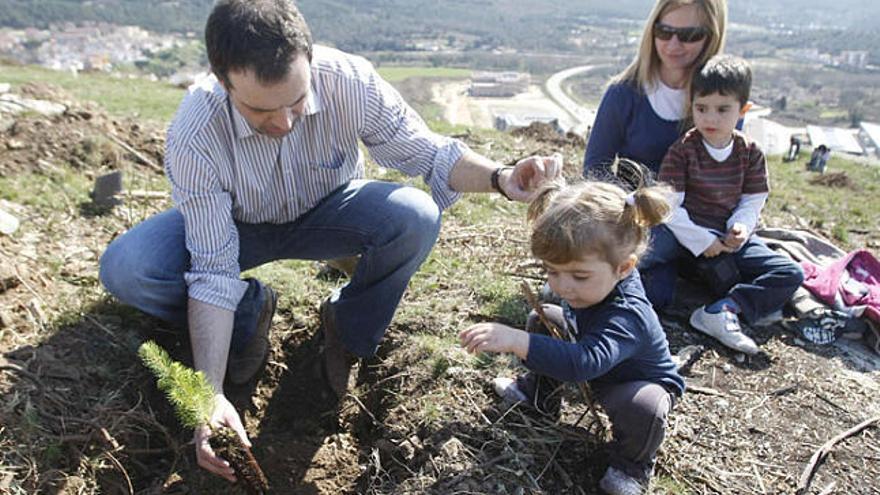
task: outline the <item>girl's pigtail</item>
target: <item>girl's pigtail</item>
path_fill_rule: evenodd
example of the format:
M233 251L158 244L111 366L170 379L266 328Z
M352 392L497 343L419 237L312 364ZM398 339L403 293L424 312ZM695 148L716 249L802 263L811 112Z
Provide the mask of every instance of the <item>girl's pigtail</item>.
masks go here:
M546 209L555 195L566 186L564 179L559 179L549 181L540 188L535 196L531 201L529 205L527 216L529 222L534 222Z
M626 205L623 212L624 218L624 222L628 220L642 228L647 229L665 222L671 214L672 210L668 200L671 190L666 186L659 185L654 186L639 188L629 195L626 200Z

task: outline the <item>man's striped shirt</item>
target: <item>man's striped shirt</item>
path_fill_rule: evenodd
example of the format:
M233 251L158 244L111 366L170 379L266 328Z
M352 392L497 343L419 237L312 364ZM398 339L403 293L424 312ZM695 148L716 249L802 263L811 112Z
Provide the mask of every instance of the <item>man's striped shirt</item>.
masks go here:
M410 176L421 175L429 186L436 204L445 209L461 195L448 186L449 174L467 148L462 142L435 134L365 59L316 45L311 65L312 81L304 112L284 138L271 138L256 131L235 108L224 89L213 76L193 86L184 99L168 131L165 169L172 186L172 198L185 219L186 245L191 255L191 268L185 275L191 298L234 311L248 284L240 280L238 232L235 223L284 223L294 221L343 184L364 175L364 158L358 143L362 142L379 165L396 169Z

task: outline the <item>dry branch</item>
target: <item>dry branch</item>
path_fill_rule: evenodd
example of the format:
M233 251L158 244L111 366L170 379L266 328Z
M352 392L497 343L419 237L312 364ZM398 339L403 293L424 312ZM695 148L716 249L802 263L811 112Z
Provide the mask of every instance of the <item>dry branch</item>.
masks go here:
M813 478L828 455L837 443L849 437L857 434L876 423L880 421L880 416L876 416L861 423L837 435L823 445L815 452L801 475L795 495L806 495Z
M524 295L529 304L536 313L538 317L547 330L552 334L554 338L565 341L575 342L574 336L566 330L560 329L552 322L547 317L542 306L526 281L521 282L521 288ZM589 386L586 382L579 382L578 386L584 399L590 410L596 422L602 430L603 437L607 439L609 430L599 414Z
M104 134L113 142L131 154L141 163L159 172L164 172L163 168L151 160L142 153L135 149L123 140L114 134L109 132Z

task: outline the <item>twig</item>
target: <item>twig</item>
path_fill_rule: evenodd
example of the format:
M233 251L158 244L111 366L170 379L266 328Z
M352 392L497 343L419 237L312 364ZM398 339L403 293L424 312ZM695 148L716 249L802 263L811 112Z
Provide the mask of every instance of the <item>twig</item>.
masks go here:
M538 475L536 480L540 480L551 465L551 464L555 462L555 459L561 447L564 442L560 441L552 453L550 458L545 465Z
M111 337L110 344L118 348L125 350L123 346L117 342L117 336L112 331L89 314L84 313L83 315L85 319L86 319L98 328L106 333Z
M45 391L45 386L42 382L39 376L19 365L9 361L4 357L0 355L0 370L7 370L15 372L24 378L26 378L32 382L37 388L38 394L43 395Z
M686 389L687 392L695 393L699 394L715 396L725 396L726 394L713 388L697 386L695 385L688 385Z
M108 451L103 453L104 456L108 457L115 466L119 469L126 481L129 495L133 495L134 491L132 482L127 472L123 466L116 458L112 453Z
M548 319L540 303L527 282L524 280L521 284L522 291L526 299L537 315L544 326L556 339L565 341L574 342L574 337L565 329L565 333L568 338L564 338L562 331L553 323ZM609 431L598 412L589 385L581 381L578 385L582 395L590 410L593 415L596 422L602 430L603 437L607 438Z
M836 481L833 481L827 485L819 494L820 495L827 495L831 494L834 489L835 487L836 489Z
M760 474L756 465L752 463L753 472L754 470L754 475L757 480L762 493L766 495L767 491L763 481L763 477Z
M170 197L169 193L163 191L145 190L127 190L120 194L122 196L129 197L137 199L166 199Z
M536 280L543 281L545 277L540 276L536 275L504 271L506 272L501 272L502 275L507 276L521 278Z
M12 265L15 272L16 276L23 286L36 297L43 307L47 306L46 305L45 301L40 295L24 278L19 271L17 265Z
M139 162L159 172L164 172L163 168L135 149L113 133L104 133L109 139L122 148L133 155L137 160Z
M466 396L475 409L479 414L483 420L487 425L493 425L492 421L488 418L478 406L471 396L470 390L466 387L463 387Z
M374 414L368 409L356 395L349 393L348 396L352 398L361 409L370 417L373 422L375 426L383 426L382 422L378 421Z
M804 495L808 490L813 478L829 453L834 448L836 444L845 439L858 433L880 421L880 416L876 416L861 423L837 435L823 445L814 453L802 474L796 490L796 495Z
M798 383L792 385L780 388L773 391L768 394L774 396L781 396L796 391L799 387Z

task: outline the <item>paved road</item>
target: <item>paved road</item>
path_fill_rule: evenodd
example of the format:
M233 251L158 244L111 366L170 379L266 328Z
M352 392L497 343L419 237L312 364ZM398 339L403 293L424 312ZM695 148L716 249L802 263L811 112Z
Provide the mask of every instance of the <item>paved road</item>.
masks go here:
M574 76L594 69L601 66L589 65L574 67L555 73L546 81L545 86L548 93L553 100L570 114L577 122L573 130L579 133L585 132L588 127L592 125L595 119L595 110L582 106L566 94L562 88L562 83L567 79Z

